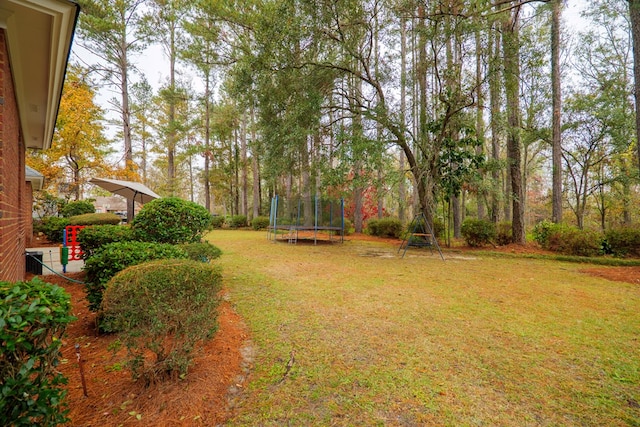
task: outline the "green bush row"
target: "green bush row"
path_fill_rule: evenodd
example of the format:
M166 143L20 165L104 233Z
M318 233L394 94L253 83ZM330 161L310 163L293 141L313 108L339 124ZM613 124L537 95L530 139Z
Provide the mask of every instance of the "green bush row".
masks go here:
M89 308L94 311L99 310L105 285L115 274L127 267L152 260L173 258L184 259L189 258L186 250L177 246L169 244L134 241L121 241L107 244L95 250L92 256L85 261L87 298L89 302Z
M217 329L217 310L221 285L221 274L219 268L209 264L188 260L158 260L130 267L116 275L109 283L105 292L102 308L103 325L107 330L119 332L128 350L126 364L135 378L142 377L149 383L171 377L184 376L196 353L198 343L213 336ZM146 355L151 350L153 357Z
M133 230L130 226L108 225L98 225L84 228L78 234L78 239L83 253L83 257L85 260L94 254L96 250L105 245L111 243L136 240Z
M78 226L105 225L109 224L113 225L117 225L121 222L121 218L113 213L90 213L74 216L69 218L69 225Z
M404 227L402 223L399 219L395 218L386 217L381 219L371 219L367 222L366 231L369 234L373 236L399 238L404 230Z
M479 219L467 218L462 224L461 229L461 233L468 246L475 247L480 247L496 241L496 228L495 224L489 221Z
M603 247L606 253L621 257L629 256L640 257L640 229L628 227L621 227L617 228L611 229L605 233L605 239L603 243Z
M42 232L50 242L63 242L65 228L70 225L83 226L110 224L120 224L120 219L117 215L109 213L93 213L74 216L69 218L65 217L47 217L39 221L34 221L34 232Z
M75 216L84 214L95 213L95 208L92 202L87 200L81 200L79 201L73 201L68 203L61 209L60 213L62 216L67 218Z
M263 230L268 228L269 224L269 217L263 216L253 217L251 224L253 229L256 230Z
M220 215L214 215L216 216L212 216L211 224L211 228L218 229L223 227L225 223L225 217Z
M234 215L229 218L228 223L229 227L232 228L239 228L246 227L247 225L247 219L246 215Z
M0 426L27 426L40 425L53 426L68 421L66 415L68 411L64 402L65 392L62 387L67 379L55 369L59 362L61 338L67 326L74 318L69 315L71 307L69 295L60 287L46 283L36 278L29 282L20 282L16 283L0 282L0 373Z

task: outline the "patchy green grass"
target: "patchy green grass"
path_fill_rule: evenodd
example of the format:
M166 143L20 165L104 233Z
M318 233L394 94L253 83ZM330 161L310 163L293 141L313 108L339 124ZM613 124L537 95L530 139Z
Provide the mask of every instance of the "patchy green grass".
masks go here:
M404 259L396 255L397 248L376 242L347 241L343 244L291 244L267 241L265 232L214 230L208 239L223 250L223 256L215 262L223 265L225 285L238 312L244 317L258 353L247 390L229 425L334 425L347 426L486 425L519 426L531 425L640 426L640 286L588 276L580 272L585 264L469 253L445 253L446 262L424 250L410 250ZM287 365L293 353L295 359L287 374Z

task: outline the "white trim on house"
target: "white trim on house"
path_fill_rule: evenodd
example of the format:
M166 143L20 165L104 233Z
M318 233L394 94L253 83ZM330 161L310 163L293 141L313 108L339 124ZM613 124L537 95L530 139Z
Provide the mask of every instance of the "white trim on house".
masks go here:
M1 0L0 5L0 27L5 29L12 73L22 132L26 147L42 149L49 148L52 140L72 41L79 12L79 4L68 0Z

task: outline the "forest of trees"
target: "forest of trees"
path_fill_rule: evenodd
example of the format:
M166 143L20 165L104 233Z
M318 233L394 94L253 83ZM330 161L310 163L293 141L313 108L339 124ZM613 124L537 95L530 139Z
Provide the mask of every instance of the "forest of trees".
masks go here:
M174 195L195 201L217 214L267 215L272 194L293 198L319 194L344 198L356 231L361 231L370 217L392 216L406 221L422 210L430 220L439 218L456 237L466 216L511 224L515 242L525 243L525 231L543 218L597 230L638 221L640 159L636 129L640 127L635 98L633 32L640 39L640 12L637 0L594 0L584 3L581 28L569 27L563 13L568 4L560 0L448 0L428 1L296 0L233 1L193 0L80 0L82 11L75 39L76 51L92 53L72 55L52 149L29 154L28 163L47 176L46 195L78 200L91 196L88 180L95 176L138 180L162 195ZM151 46L162 47L165 80L155 89L136 63ZM99 93L111 94L107 105L97 106Z

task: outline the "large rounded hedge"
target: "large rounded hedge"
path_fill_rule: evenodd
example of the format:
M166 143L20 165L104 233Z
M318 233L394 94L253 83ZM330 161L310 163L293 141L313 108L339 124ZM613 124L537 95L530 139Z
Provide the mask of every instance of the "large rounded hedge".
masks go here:
M142 376L149 382L185 374L195 355L199 343L212 337L216 331L220 289L222 284L220 267L198 261L173 259L152 261L127 268L119 273L109 282L105 292L102 308L103 323L109 330L118 332L128 350L127 365L135 377Z
M198 242L211 223L212 219L211 214L201 205L175 197L168 197L154 200L144 205L143 209L134 218L132 225L136 237L141 240L153 242L174 244Z

